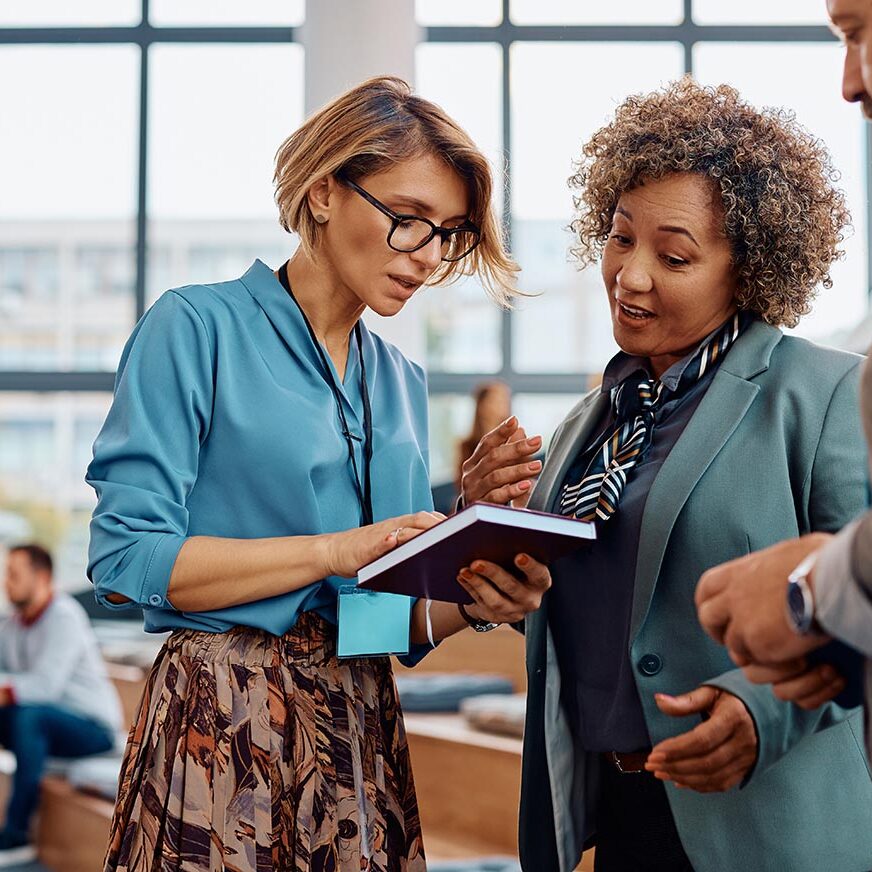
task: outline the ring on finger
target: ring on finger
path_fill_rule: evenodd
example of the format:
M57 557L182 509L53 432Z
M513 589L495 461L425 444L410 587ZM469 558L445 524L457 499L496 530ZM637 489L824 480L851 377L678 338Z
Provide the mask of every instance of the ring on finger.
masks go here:
M391 530L390 536L392 536L396 539L398 539L400 535L404 530L406 528L402 527L399 527L392 531Z

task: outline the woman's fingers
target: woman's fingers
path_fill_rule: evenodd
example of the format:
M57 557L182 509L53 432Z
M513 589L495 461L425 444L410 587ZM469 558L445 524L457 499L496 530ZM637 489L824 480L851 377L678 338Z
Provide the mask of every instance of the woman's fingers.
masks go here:
M551 575L548 566L536 560L529 555L521 553L515 556L515 564L527 579L527 587L542 594L550 588L552 581Z
M732 764L717 772L708 774L699 774L673 778L661 773L654 775L661 780L670 781L678 788L692 789L701 793L710 793L726 791L740 784L753 762L742 758L737 758Z
M509 485L521 482L539 474L542 467L542 462L538 460L527 460L511 465L499 466L478 479L480 486L487 493L492 492Z
M674 759L655 757L652 753L653 762L648 765L649 771L657 771L664 772L670 777L680 778L684 776L703 773L713 773L722 770L733 762L736 755L735 732L726 734L721 739L719 734L714 738L712 744L705 747L692 756Z
M326 535L320 538L318 547L323 549L326 571L325 575L335 575L343 577L353 577L364 566L425 531L445 520L446 516L438 512L423 511L401 516L351 530Z
M671 697L661 694L655 696L658 706L666 713L676 715L689 713L683 709L708 710L708 719L688 732L661 742L653 748L646 762L646 769L662 780L673 781L678 787L687 787L703 792L723 791L739 783L754 764L757 754L757 739L753 721L743 702L731 694L705 685L682 697ZM696 703L688 702L678 710L678 702L699 693ZM707 708L704 703L710 699L712 692L716 695Z
M461 570L458 576L458 581L491 620L502 623L518 621L539 607L543 595L552 582L547 567L525 554L518 554L515 561L524 578L518 578L492 562L480 560Z
M518 430L523 431L516 416L512 415L498 426L483 436L471 455L464 464L464 468L469 464L470 468L476 465L493 450L504 444L514 436Z
M423 531L432 527L445 520L447 516L438 512L421 511L411 514L385 520L377 525L383 529L387 529L390 534L399 531L401 535L411 535L412 531Z
M483 499L492 502L507 502L523 495L531 486L530 477L537 475L541 469L541 462L530 460L530 456L541 450L542 442L541 436L527 438L514 417L482 438L471 457L462 465L461 485L465 504Z

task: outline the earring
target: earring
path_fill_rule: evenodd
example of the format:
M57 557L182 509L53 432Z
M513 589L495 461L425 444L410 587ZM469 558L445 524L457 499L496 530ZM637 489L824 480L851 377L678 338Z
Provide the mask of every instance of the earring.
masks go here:
M318 213L320 214L314 214L314 220L319 224L323 224L327 222L328 218L326 215Z

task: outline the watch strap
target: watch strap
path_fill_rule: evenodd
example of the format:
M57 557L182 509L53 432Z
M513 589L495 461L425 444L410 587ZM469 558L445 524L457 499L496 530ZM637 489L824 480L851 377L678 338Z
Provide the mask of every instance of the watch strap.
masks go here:
M462 603L457 603L459 612L465 621L477 632L488 632L498 627L499 623L490 622L479 620L469 614Z

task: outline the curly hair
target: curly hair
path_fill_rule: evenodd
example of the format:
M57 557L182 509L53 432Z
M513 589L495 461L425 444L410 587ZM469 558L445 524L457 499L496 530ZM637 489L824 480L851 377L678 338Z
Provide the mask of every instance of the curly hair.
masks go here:
M696 173L710 179L721 200L723 228L730 245L737 284L736 300L740 309L750 310L772 325L794 326L809 311L818 286L831 287L830 265L844 255L839 247L851 222L843 192L834 185L840 178L823 143L803 128L789 111L771 108L757 111L730 86L702 87L687 76L653 93L628 97L617 110L614 121L597 131L583 147L582 157L569 181L577 214L570 226L578 241L570 250L584 267L599 259L610 232L614 213L621 194L647 180L657 180L674 173Z

